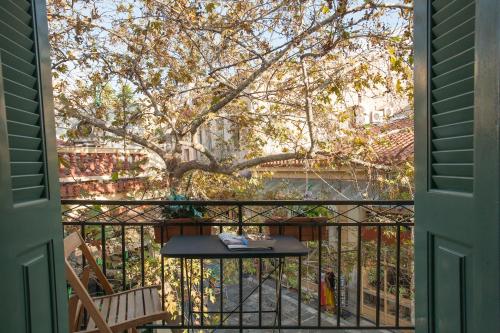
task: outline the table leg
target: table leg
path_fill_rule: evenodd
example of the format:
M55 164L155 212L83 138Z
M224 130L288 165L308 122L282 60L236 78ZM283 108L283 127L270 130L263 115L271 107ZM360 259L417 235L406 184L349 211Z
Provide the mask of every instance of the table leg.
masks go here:
M181 270L180 274L181 285L180 289L181 297L180 295L181 301L181 323L183 327L185 324L185 303L184 284L184 260L182 257L180 260L180 266Z
M184 259L184 263L185 267L184 266L186 280L187 290L187 295L188 315L187 322L188 332L190 331L194 332L194 326L193 328L194 319L193 321L192 300L192 282L193 268L193 264L192 259ZM188 270L188 260L189 260L190 265Z
M243 259L239 258L239 327L240 325L239 332L242 333L243 331L243 273L242 260Z
M219 287L220 291L219 295L220 299L220 325L222 326L224 319L224 314L223 316L224 308L224 294L223 290L224 278L224 272L223 259L220 259L219 263L220 267L220 276Z
M273 328L273 333L276 326L278 327L278 332L281 332L282 302L282 279L284 267L284 258L279 258L274 260L276 269L275 270L278 275L275 281L275 317L273 323L274 327Z
M284 259L280 257L279 262L279 288L278 297L279 295L278 302L279 305L278 310L279 308L278 315L278 326L279 332L281 332L282 318L282 284L284 265Z
M226 315L220 323L221 329L223 325L223 324L231 315L236 313L239 308L240 314L240 319L243 313L242 310L244 302L260 288L264 282L271 278L272 278L273 275L277 274L277 270L279 269L279 265L275 264L273 269L264 279L259 282L258 286L252 289L245 298L240 297L240 301L238 305L231 311ZM240 280L241 281L240 285L241 297L242 295L242 274ZM218 328L214 328L211 332L213 333L217 331ZM243 332L243 327L239 327L239 331ZM275 313L277 313L277 309L276 308ZM277 317L275 315L275 322ZM278 299L278 297L275 298ZM276 259L275 262L276 264Z

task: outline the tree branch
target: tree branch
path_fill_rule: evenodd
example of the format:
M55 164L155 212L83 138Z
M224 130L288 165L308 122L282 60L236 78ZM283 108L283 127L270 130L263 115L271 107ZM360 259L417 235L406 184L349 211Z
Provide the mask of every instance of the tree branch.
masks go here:
M295 159L303 157L305 155L297 152L292 153L286 153L274 154L255 158L238 163L231 166L233 172L244 170L253 167L266 163Z
M386 165L378 164L367 162L357 158L352 158L351 160L352 162L369 168L373 168L379 170L389 171L393 171L394 169L391 167Z
M259 68L255 71L246 79L242 82L233 90L229 92L226 96L203 112L201 112L199 116L191 122L190 127L188 131L193 134L196 133L197 129L204 123L209 115L220 111L225 106L235 99L238 95L274 64L278 62L285 54L305 38L327 25L332 23L336 19L344 15L349 12L355 12L363 9L363 6L359 6L349 10L348 12L340 13L336 12L327 18L311 26L297 35L289 41L288 45L280 51L271 59L266 62L263 62Z
M302 56L300 62L301 63L302 75L304 86L305 110L306 116L306 120L310 142L310 147L308 153L310 156L314 155L315 143L315 135L314 128L313 124L314 118L311 94L310 90L310 86L309 77L305 61Z
M194 142L182 141L178 141L178 144L185 146L190 147L203 154L207 157L212 165L216 165L218 163L215 157L214 156L206 147L199 143Z
M83 114L80 112L75 112L73 116L88 123L93 126L101 129L108 132L129 140L154 152L167 164L169 158L169 154L163 149L159 146L138 135L129 132L122 128L108 126L105 121L99 119L92 116Z
M179 139L177 130L176 130L175 126L169 117L164 117L164 115L161 111L159 106L156 100L149 90L144 81L141 75L138 71L136 67L135 68L134 66L133 71L143 92L147 97L152 105L156 115L160 117L165 118L171 129L176 141Z
M414 8L413 5L400 3L376 3L373 1L368 0L365 5L369 8L381 8L396 9L411 10Z
M180 163L177 168L173 172L173 176L180 178L187 172L194 170L199 170L211 173L215 173L228 175L232 175L236 172L260 165L265 163L295 159L302 157L304 154L293 152L295 153L288 153L274 154L255 158L230 165L223 165L219 163L214 163L208 164L202 163L196 160Z

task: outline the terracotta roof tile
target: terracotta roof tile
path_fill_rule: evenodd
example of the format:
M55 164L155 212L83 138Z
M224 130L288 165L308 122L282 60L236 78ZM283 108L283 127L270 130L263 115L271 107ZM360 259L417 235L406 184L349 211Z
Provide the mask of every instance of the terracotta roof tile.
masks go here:
M129 153L125 154L115 153L98 153L76 152L59 152L58 154L60 162L59 169L59 177L86 177L110 175L113 171L120 171L131 170L137 167L144 171L144 163L147 158L146 154L138 153Z
M123 193L144 188L145 183L143 179L139 178L132 179L121 179L117 181L91 181L77 182L61 183L60 188L61 199L77 198L81 197L82 193L86 193L90 195L95 195L112 194Z
M370 163L389 166L403 163L413 158L414 142L413 119L406 118L394 121L377 126L370 127L365 134L371 153L368 157ZM270 162L260 166L270 168L291 167L305 167L308 165L325 166L329 165L341 156L345 156L353 152L353 145L340 144L336 152L328 155L318 154L319 156L313 159L295 159L293 160Z

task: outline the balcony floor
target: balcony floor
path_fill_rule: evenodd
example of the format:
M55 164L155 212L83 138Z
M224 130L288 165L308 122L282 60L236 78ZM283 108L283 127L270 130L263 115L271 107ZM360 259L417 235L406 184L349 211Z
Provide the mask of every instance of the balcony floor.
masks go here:
M296 290L283 288L282 293L282 325L298 325L298 306L297 302L298 296ZM318 322L317 303L317 299L311 300L310 304L302 303L301 308L301 326L316 326ZM262 310L266 311L275 309L275 297L276 291L274 281L267 280L263 285L262 290ZM237 307L239 296L239 288L236 283L231 285L224 285L224 311L230 312ZM259 295L257 289L245 302L243 307L244 311L259 311ZM322 310L321 315L321 325L326 328L331 327L335 327L337 323L337 316ZM248 277L243 279L243 299L257 286L257 280L253 277ZM401 332L399 331L374 329L368 330L357 329L343 330L339 329L334 332L356 333L367 332L378 333ZM245 313L243 317L245 325L258 325L258 313ZM262 324L267 326L273 325L275 316L273 313L262 313ZM225 320L225 325L238 325L239 321L239 313L232 314L224 314L229 317ZM340 319L340 326L351 326L355 325L355 315ZM297 333L306 332L328 332L328 329L316 330L318 329L298 329L294 330L282 330L282 332L293 332ZM220 295L217 295L215 303L208 305L208 311L218 312L220 309ZM262 329L247 329L243 332L270 333L274 330ZM214 332L225 333L239 332L239 330L229 329L218 329ZM371 322L361 319L361 326L375 326ZM217 324L219 319L219 314L211 314L213 319ZM212 330L204 330L208 333Z

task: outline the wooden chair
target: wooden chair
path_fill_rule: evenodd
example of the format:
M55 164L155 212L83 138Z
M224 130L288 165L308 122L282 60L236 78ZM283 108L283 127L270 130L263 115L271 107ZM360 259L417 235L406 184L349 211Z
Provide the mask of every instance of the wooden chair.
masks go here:
M163 311L157 286L139 288L118 293L114 293L111 285L101 270L81 236L76 232L71 234L64 239L64 248L66 277L75 294L69 300L70 326L70 332L90 333L97 332L103 332L107 333L128 331L137 332L136 327L158 320L167 319L168 314ZM67 259L78 247L89 264L83 270L81 280L77 275ZM88 281L92 269L96 277L107 295L100 297L91 297L87 290ZM90 317L83 330L79 331L84 307Z

